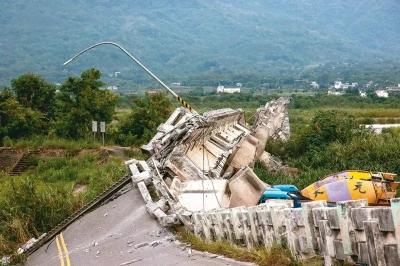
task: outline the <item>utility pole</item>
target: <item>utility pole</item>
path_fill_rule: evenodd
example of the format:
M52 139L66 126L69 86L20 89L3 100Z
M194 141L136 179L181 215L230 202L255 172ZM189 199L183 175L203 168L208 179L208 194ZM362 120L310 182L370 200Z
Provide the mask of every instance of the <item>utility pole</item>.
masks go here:
M102 134L102 141L104 147L105 144L105 132L106 128L105 126L105 122L100 122L100 131Z
M93 139L95 142L96 138L96 132L98 131L97 126L97 121L92 121L92 125Z

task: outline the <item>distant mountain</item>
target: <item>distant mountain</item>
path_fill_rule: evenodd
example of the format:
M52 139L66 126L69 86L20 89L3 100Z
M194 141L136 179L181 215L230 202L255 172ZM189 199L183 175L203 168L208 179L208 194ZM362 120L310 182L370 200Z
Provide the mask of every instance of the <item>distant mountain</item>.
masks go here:
M357 62L379 62L385 60L396 60L400 58L400 1L394 0L377 1L373 0L233 0L141 0L96 0L59 0L55 1L41 0L1 0L0 8L0 84L7 84L10 79L23 72L37 72L54 81L60 81L71 73L78 73L85 68L95 66L106 73L121 72L121 78L143 80L143 76L124 55L112 48L102 48L83 57L67 69L62 67L62 63L76 52L95 42L103 40L112 40L122 44L152 69L168 80L181 80L191 76L214 75L255 74L259 76L279 75L283 73L297 73L328 62L340 63Z

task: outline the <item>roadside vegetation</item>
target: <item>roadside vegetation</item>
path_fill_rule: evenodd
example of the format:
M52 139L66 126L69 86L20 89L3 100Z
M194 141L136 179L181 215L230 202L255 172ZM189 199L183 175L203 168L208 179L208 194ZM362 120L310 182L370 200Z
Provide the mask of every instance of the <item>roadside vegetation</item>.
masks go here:
M275 173L270 172L258 165L255 168L256 173L265 181L271 184L275 184L290 183L302 188L314 182L331 173L342 171L347 169L362 170L381 172L391 172L400 175L400 166L397 159L400 158L400 131L396 129L383 130L382 134L377 135L368 130L361 127L354 116L346 112L331 110L329 111L320 111L315 114L310 123L297 132L288 142L284 142L277 140L272 140L267 143L266 150L276 156L283 160L285 164L299 169L301 174L296 178L290 177L281 172Z
M226 257L241 261L254 263L261 266L303 266L307 265L312 266L322 265L323 262L322 258L315 258L302 261L296 260L291 254L288 248L283 245L279 245L277 244L268 249L264 247L259 247L249 250L247 248L232 244L226 241L216 241L208 242L196 236L182 227L175 228L175 232L180 240L185 243L189 244L191 248L200 251L208 252L214 254L222 255Z
M84 150L78 153L72 153L59 151L57 156L53 153L45 154L32 160L30 169L19 176L9 176L4 173L0 174L0 255L11 254L15 252L19 245L23 244L32 237L38 237L52 228L116 181L125 175L125 169L120 159L111 157L105 158L98 150L86 152Z
M74 140L66 139L58 137L30 136L32 137L19 139L12 139L8 137L3 139L3 146L18 149L62 149L70 151L78 151L82 149L94 149L100 147L100 143L91 139L86 138Z

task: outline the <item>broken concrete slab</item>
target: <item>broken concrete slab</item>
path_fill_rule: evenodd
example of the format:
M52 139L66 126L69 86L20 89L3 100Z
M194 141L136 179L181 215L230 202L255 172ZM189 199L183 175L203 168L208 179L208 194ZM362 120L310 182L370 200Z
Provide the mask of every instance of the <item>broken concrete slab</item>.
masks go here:
M137 244L133 247L136 249L144 247L149 245L149 243L147 242L144 242Z
M266 184L258 178L251 168L248 167L241 169L230 179L229 184L230 196L229 207L247 206L253 206L257 205L262 194L269 185Z
M278 136L288 136L287 98L280 98L267 104L257 110L256 121L253 128L246 124L243 110L239 109L235 110L228 108L207 112L202 115L195 115L182 108L176 109L167 121L158 127L158 132L150 142L142 147L153 155L147 162L133 159L126 162L132 176L132 180L137 184L146 204L146 209L155 216L163 223L176 223L176 217L186 224L190 223L190 212L202 210L209 210L222 207L253 206L257 204L259 197L267 185L257 178L251 169L260 154L258 149L270 138ZM155 207L154 202L158 200L152 198L149 192L149 187L164 199L165 205L159 208Z

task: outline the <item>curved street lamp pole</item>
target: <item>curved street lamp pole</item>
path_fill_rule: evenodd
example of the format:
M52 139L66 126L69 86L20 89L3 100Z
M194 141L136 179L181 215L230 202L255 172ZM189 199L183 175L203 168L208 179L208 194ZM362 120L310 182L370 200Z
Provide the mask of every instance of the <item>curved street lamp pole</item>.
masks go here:
M195 114L197 114L197 112L185 101L179 96L162 81L145 66L136 58L124 48L120 45L114 42L104 41L106 42L103 42L97 43L79 52L63 64L65 66L69 64L73 61L78 57L88 51L101 45L110 45L114 46L118 48L123 52L130 58L155 80L170 93L179 101L182 106L186 108L191 112Z

